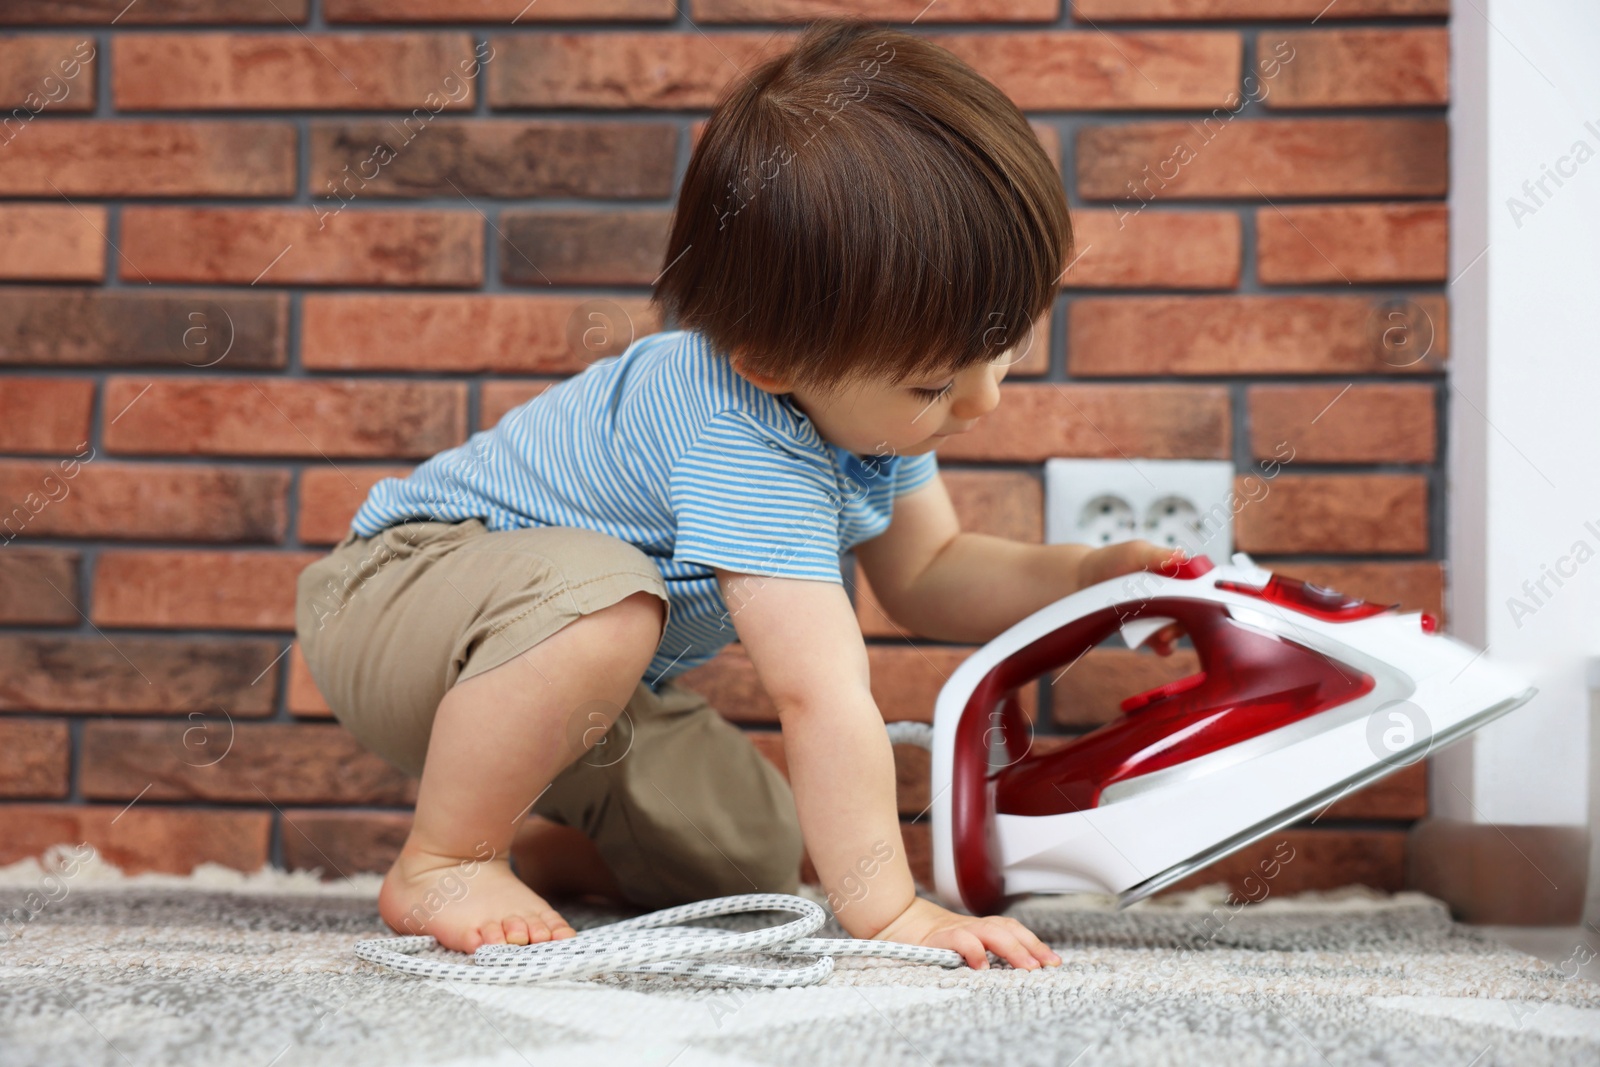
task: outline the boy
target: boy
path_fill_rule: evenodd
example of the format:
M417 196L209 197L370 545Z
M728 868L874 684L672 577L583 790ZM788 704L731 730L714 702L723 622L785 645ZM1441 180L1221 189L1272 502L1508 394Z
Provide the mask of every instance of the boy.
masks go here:
M1014 918L961 916L916 896L897 821L893 754L869 688L867 652L839 571L839 553L852 547L883 608L906 629L935 639L979 643L1083 585L1167 562L1171 554L1143 541L1115 546L1029 545L960 531L934 460L943 439L969 430L998 405L1000 381L1055 295L1072 240L1060 179L1021 113L1004 95L943 49L906 33L827 19L724 94L690 162L654 296L681 328L645 337L510 412L493 428L372 489L342 544L300 576L296 629L313 676L339 718L367 746L421 779L411 835L383 883L379 912L390 926L468 953L484 942L523 944L574 935L545 896L590 893L654 909L721 894L795 890L802 837L840 922L851 935L956 949L981 969L988 949L1020 969L1059 964L1060 958ZM743 734L673 678L737 638L780 717L792 789Z

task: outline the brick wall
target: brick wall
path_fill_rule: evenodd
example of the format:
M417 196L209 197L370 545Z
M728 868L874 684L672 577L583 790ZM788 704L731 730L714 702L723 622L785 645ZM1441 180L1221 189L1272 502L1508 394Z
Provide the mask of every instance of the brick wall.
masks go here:
M693 138L720 88L829 6L797 0L565 0L14 0L0 8L0 312L0 501L11 520L0 547L0 863L84 839L129 869L187 870L194 862L380 870L403 838L414 787L334 724L291 643L295 573L339 538L369 485L491 425L509 408L585 365L572 327L602 309L627 337L662 329L644 305ZM1041 462L1048 456L1228 458L1244 478L1288 441L1295 457L1237 516L1236 543L1271 565L1366 597L1441 613L1448 63L1444 0L1083 0L1070 12L1055 0L865 0L850 9L933 36L1000 85L1028 114L1062 171L1080 242L1047 335L1005 384L1004 407L980 430L944 446L941 463L966 527L1036 542L1042 538ZM1406 824L1426 812L1426 771L1419 766L1348 798L1290 837L1298 849L1279 886L1401 885ZM1108 718L1117 697L1182 673L1194 663L1101 650L1027 701L1047 745ZM928 718L940 682L970 649L909 640L887 621L862 581L854 590L881 707L889 718ZM736 646L688 678L783 764L774 715ZM901 749L901 810L908 820L927 805L926 755ZM926 822L906 823L907 842L926 873ZM1247 852L1200 878L1241 875L1255 859Z

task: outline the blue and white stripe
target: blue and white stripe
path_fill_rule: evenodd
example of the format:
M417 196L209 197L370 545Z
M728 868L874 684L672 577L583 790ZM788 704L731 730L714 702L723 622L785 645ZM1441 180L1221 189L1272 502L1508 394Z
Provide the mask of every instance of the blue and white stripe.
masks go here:
M482 519L491 531L557 524L595 529L635 545L654 560L667 584L671 606L667 632L644 677L652 686L709 660L737 635L711 566L753 574L842 582L838 555L888 528L894 498L930 482L938 470L935 455L862 457L825 441L791 398L767 393L741 377L698 331L678 330L649 335L506 413L496 426L430 458L405 478L387 478L376 483L352 521L352 531L365 537L403 521Z

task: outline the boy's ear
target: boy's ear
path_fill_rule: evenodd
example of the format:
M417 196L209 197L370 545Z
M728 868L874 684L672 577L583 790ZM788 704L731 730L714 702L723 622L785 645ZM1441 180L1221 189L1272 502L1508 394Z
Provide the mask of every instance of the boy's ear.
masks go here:
M737 372L759 388L769 392L779 394L786 393L791 391L789 384L781 380L757 373L749 369L746 361L738 350L729 353L729 357Z

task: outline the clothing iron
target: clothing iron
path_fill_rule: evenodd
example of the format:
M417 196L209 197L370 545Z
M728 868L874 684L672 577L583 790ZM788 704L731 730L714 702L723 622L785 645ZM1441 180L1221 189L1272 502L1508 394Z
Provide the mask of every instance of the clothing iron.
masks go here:
M1026 893L1113 892L1125 907L1471 732L1530 700L1537 690L1458 640L1439 633L1436 618L1368 602L1260 568L1239 552L1223 567L1200 555L1158 572L1138 572L1080 590L1023 619L967 658L942 688L935 707L931 762L933 862L937 894L946 905L980 915L997 913ZM1121 701L1121 716L1049 753L1031 753L1033 736L1015 696L1019 687L1076 663L1090 649L1119 631L1131 649L1176 621L1199 653L1198 672Z

